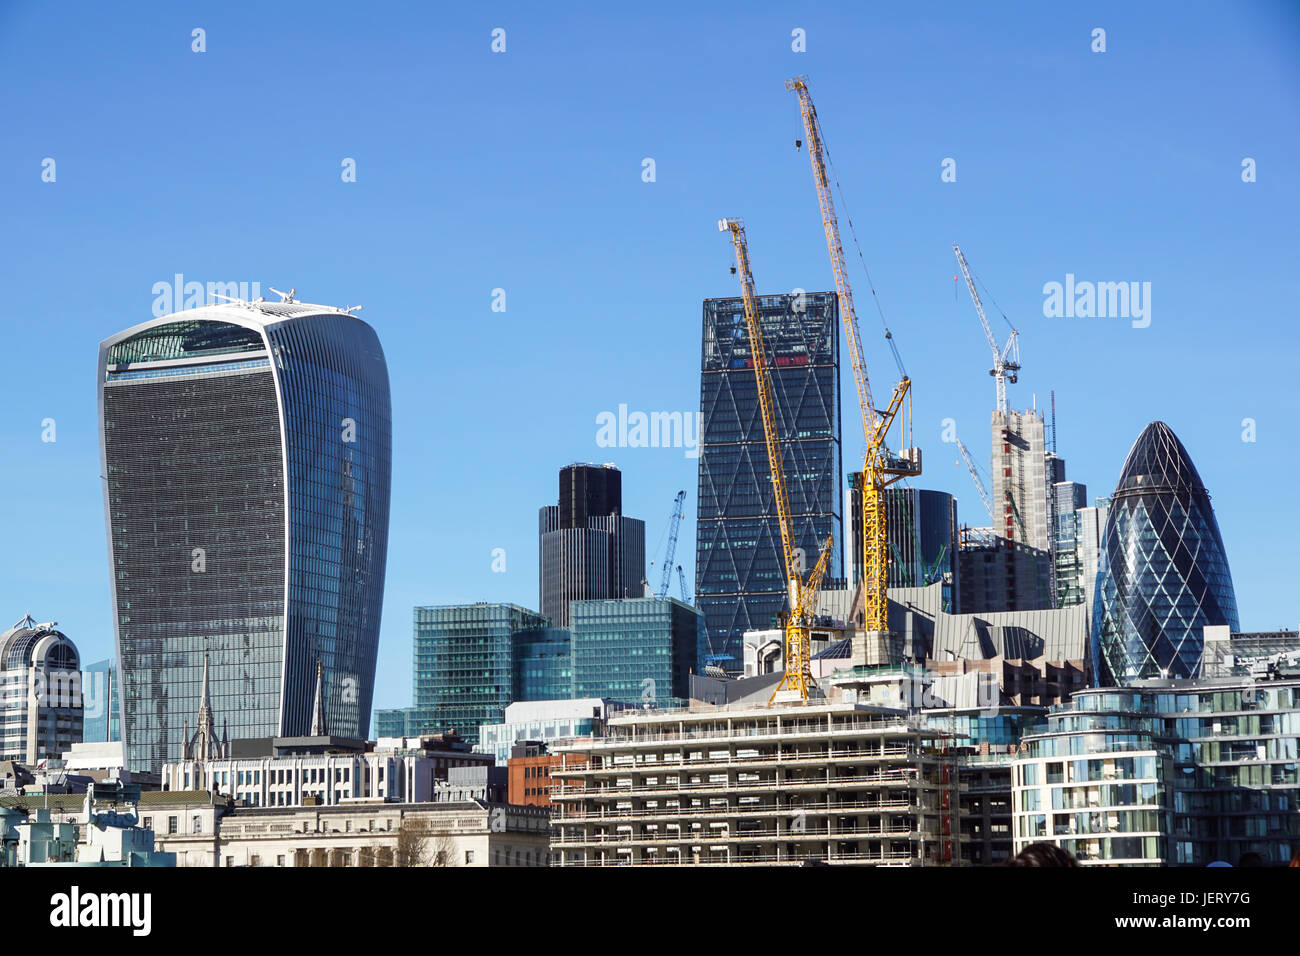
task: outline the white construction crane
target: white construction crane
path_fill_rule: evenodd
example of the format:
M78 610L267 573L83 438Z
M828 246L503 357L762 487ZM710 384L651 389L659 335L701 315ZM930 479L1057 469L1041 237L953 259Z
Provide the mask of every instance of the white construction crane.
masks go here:
M992 353L994 365L989 374L995 378L998 411L1005 416L1008 410L1006 382L1017 383L1017 371L1021 368L1018 343L1018 330L1012 326L1010 334L1004 346L999 348L986 314L972 275L965 258L958 245L954 244L953 249L963 276L965 280Z
M962 441L958 438L956 442L960 453L970 473L972 480L981 499L992 520L993 514L993 508L991 496L980 474L973 458Z

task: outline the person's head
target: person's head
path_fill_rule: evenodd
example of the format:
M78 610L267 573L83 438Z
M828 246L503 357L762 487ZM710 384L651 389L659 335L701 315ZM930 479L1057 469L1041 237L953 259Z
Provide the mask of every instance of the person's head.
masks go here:
M1028 845L1016 856L1008 862L1007 866L1018 867L1078 867L1078 863L1072 855L1055 844L1043 842L1039 842Z
M1237 865L1239 867L1260 867L1264 866L1264 861L1259 853L1253 851L1249 851L1242 854Z

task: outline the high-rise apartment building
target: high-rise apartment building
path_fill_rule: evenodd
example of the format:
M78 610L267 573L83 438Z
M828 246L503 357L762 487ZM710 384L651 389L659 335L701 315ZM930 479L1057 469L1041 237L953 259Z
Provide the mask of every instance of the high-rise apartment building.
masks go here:
M782 551L756 382L741 297L704 300L701 387L701 430L697 519L696 604L704 614L715 651L730 658L730 667L740 668L744 631L770 628L774 616L788 609ZM834 292L760 296L757 303L775 399L795 543L811 570L829 533L836 539L826 577L842 578L843 532L838 305Z
M557 626L568 625L570 601L641 596L644 592L645 568L645 522L622 515L621 474L613 465L572 464L560 470L559 505L541 507L539 515L539 585L541 613Z
M290 295L282 303L227 303L156 318L109 337L99 347L98 383L102 469L126 760L130 769L155 770L181 756L183 722L197 710L204 659L210 659L212 705L224 732L234 739L301 735L310 727L317 663L321 665L334 732L349 737L367 736L383 593L389 516L391 419L388 377L382 349L373 328L344 310L295 302Z

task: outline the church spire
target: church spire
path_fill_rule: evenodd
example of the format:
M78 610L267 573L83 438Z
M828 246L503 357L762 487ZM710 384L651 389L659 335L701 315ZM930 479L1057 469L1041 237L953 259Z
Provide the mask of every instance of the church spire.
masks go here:
M322 669L321 663L318 659L312 720L310 731L310 736L315 737L327 735L325 707L323 690Z
M210 701L209 670L209 659L206 652L204 658L200 703L198 713L198 726L186 749L186 759L203 762L224 757L223 748L216 735L215 721Z

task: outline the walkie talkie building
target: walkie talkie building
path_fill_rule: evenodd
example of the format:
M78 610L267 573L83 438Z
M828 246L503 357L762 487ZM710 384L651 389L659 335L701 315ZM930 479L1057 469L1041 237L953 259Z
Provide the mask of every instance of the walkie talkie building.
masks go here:
M317 660L321 662L332 736L365 737L368 733L386 561L390 484L391 415L388 376L382 349L373 328L347 312L289 299L280 303L231 303L188 310L139 324L101 342L98 362L101 456L121 693L121 731L130 768L155 769L180 757L185 732L198 710L205 654L210 660L211 701L219 732L233 739L304 735L310 727Z

